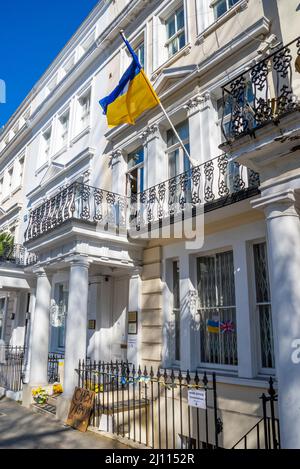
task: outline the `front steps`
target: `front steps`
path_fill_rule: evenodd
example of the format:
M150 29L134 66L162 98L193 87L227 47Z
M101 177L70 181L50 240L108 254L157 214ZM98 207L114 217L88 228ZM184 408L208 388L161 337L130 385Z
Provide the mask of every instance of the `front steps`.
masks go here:
M60 396L49 396L46 404L32 404L31 407L34 412L42 414L55 418L56 416L57 398Z

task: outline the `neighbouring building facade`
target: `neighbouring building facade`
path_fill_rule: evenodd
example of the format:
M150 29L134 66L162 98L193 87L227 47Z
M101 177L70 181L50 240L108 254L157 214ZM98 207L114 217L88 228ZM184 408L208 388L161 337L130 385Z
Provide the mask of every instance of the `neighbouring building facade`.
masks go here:
M0 339L10 346L26 346L24 403L34 386L47 383L48 352L64 356L64 389L58 413L63 415L77 384L75 370L82 359L108 362L127 360L137 366L217 372L218 406L223 422L222 447L231 448L260 418L259 399L271 376L278 381L279 411L282 447L300 447L300 378L296 354L300 335L300 303L298 282L300 233L298 194L300 187L299 141L300 45L298 34L299 1L293 0L131 0L100 1L0 133L0 232L11 232L16 246L0 263ZM192 158L192 167L159 107L145 113L134 126L125 125L109 129L98 102L114 88L131 61L119 35L119 29L123 29ZM178 220L192 207L192 219L204 216L204 244L187 247L187 240L176 233Z

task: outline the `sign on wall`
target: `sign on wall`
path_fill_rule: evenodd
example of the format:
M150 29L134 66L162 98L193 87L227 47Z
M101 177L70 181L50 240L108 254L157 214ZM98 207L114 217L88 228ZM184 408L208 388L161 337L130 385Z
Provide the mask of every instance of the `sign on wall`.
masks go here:
M132 312L128 312L128 335L136 335L138 332L138 315L137 311L130 311Z
M207 405L206 404L206 391L204 390L189 390L188 393L188 404L189 406L198 408L202 409L206 409Z
M69 414L67 419L66 424L82 432L86 432L88 427L90 416L94 405L95 393L86 389L76 387L75 389L70 407Z

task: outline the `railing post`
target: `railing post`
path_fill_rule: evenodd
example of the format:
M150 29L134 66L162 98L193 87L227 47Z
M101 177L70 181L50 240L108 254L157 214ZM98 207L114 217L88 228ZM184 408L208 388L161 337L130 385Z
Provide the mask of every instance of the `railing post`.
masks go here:
M262 401L263 414L264 430L265 445L265 449L269 449L268 441L268 437L267 420L267 411L266 406L267 398L265 394L263 393L261 397Z
M277 440L276 437L275 415L274 404L277 400L277 396L273 386L273 381L272 377L270 377L269 384L270 386L268 391L269 393L270 408L271 418L272 435L273 445L273 449L278 449L279 445Z

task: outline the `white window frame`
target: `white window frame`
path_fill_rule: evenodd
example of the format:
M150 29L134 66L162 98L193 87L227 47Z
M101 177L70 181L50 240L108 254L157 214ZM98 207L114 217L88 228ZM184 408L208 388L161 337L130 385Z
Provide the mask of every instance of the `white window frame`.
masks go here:
M174 62L183 54L186 53L187 49L190 45L189 14L191 6L189 2L191 0L174 0L165 4L156 11L154 12L153 19L152 42L153 45L152 50L153 57L152 62L152 73L157 74L162 67ZM165 45L167 41L167 36L166 21L176 10L180 9L183 5L184 13L184 19L185 23L184 27L185 33L185 46L169 58L167 49Z
M222 17L230 10L236 6L241 0L237 0L234 4L230 6L229 2L231 1L229 0L213 0L210 5L213 9L214 17L215 21ZM221 3L222 2L226 2L226 10L222 15L218 16L216 16L216 8L219 3Z
M71 114L70 107L66 107L58 116L58 120L59 134L58 142L59 140L58 150L61 150L68 147L69 142L70 130L70 120ZM64 130L63 124L63 120L67 115L68 117L68 124L66 129Z
M78 132L76 133L80 133L84 131L88 128L90 127L91 119L91 111L92 105L91 107L92 99L92 87L91 85L83 90L77 97L77 111L76 113L78 118L77 121L77 128ZM84 115L83 110L83 106L81 102L81 100L87 97L89 94L89 112Z
M180 366L181 360L181 333L180 335L181 327L181 310L180 287L180 262L179 258L171 259L172 271L172 305L171 314L172 314L170 322L174 330L174 339L172 342L172 361L175 366ZM174 264L177 263L179 272L178 273L179 279L179 283L178 287L179 291L179 308L175 308L174 303ZM176 339L176 314L178 315L177 320L179 320L179 358L176 357L176 346L177 348Z
M257 302L255 265L254 246L260 244L265 243L267 251L267 261L268 259L268 249L267 242L265 238L261 238L253 241L250 244L250 263L251 283L252 303L251 301L253 315L255 326L255 337L253 337L253 342L255 347L256 355L256 362L258 374L265 375L274 375L276 372L275 366L274 368L267 368L262 366L261 341L260 321L259 310L258 306L263 304ZM272 308L272 303L271 298L269 302L264 304L270 305L271 310L271 316L273 321ZM274 346L274 335L273 337L273 348ZM269 274L269 284L270 282L270 272Z
M182 4L177 7L166 19L165 21L166 33L166 40L165 47L167 50L167 55L168 59L170 59L186 46L187 42L186 31L186 27L185 6L183 1ZM175 22L175 31L174 35L169 38L167 38L167 25L168 21L174 16ZM177 13L181 10L183 11L184 21L184 26L180 29L176 29L178 28L177 19ZM170 54L169 49L170 44L172 44L174 40L177 40L177 44L178 48L174 53ZM179 38L182 34L183 33L184 33L185 43L180 49L179 45Z
M213 257L219 254L230 252L234 255L234 250L232 246L221 248L218 249L200 253L195 256L195 271L196 287L198 299L197 304L197 316L200 324L201 319L200 306L200 302L198 290L198 259L205 257ZM198 368L217 370L224 370L224 372L234 372L236 375L238 372L238 368L239 364L235 365L222 364L214 363L203 362L201 354L201 333L199 329L198 352L198 361L199 365ZM236 295L235 297L235 305L231 305L235 310L235 327L237 346L237 351L236 349L237 356L237 360L239 360L238 353L238 344L239 336L238 338L237 319L237 314ZM233 288L236 288L235 283Z

